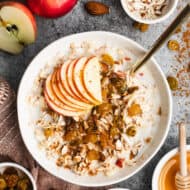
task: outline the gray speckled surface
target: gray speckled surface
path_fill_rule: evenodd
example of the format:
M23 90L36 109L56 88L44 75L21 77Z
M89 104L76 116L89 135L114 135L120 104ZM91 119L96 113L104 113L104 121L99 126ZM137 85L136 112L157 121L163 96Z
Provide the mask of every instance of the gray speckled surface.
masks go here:
M45 19L37 17L38 31L38 39L34 44L26 48L21 55L15 56L0 52L0 76L2 76L9 81L16 91L24 71L31 60L41 49L51 42L66 35L85 31L100 30L110 31L118 33L128 37L134 40L148 49L154 41L161 33L174 17L179 10L176 10L175 12L168 20L156 25L152 25L148 31L143 34L132 27L132 20L126 15L121 6L119 0L101 0L111 7L111 14L99 17L94 17L90 16L84 11L84 7L83 5L86 0L80 0L73 10L65 16L57 19ZM175 96L173 99L174 107L172 124L166 141L161 149L146 167L145 167L138 173L129 179L114 186L126 187L135 190L146 190L151 189L151 180L154 169L157 163L164 154L173 148L177 146L177 128L176 123L182 120L184 120L190 123L190 97L183 97ZM171 74L175 75L174 71L171 67L179 64L174 58L174 53L168 50L166 45L158 51L155 56L165 74ZM179 3L178 7L183 7L190 0L184 0ZM190 145L190 126L188 126L188 142Z

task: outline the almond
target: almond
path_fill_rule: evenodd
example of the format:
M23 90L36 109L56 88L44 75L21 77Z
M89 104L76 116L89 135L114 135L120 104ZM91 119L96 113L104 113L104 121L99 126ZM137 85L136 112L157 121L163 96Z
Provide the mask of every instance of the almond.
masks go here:
M109 7L106 5L102 3L93 1L90 1L85 4L85 8L89 14L97 16L100 15L108 14L109 12Z

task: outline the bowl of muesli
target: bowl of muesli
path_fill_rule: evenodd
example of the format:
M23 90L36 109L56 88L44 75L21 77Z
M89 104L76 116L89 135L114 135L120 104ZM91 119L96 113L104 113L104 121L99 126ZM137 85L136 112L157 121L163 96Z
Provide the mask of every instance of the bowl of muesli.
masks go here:
M42 167L52 174L62 179L72 183L84 186L101 186L113 184L126 179L138 172L141 168L147 164L160 148L164 141L167 135L171 121L172 105L171 96L168 84L163 73L157 63L153 58L135 74L131 75L127 72L127 68L139 57L143 55L145 51L142 47L135 42L127 38L120 35L108 32L97 31L95 32L88 32L72 35L59 39L48 46L36 56L26 70L21 81L19 88L17 101L19 125L22 137L26 146L31 154Z
M167 19L175 10L177 6L178 0L121 0L121 3L124 10L131 18L138 22L148 24L153 24L161 22Z

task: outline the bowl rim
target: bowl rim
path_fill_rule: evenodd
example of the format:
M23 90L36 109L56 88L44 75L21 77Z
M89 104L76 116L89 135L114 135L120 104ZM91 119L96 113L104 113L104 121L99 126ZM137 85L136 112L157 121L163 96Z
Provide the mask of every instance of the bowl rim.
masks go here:
M127 0L121 0L120 0L122 7L125 12L130 17L134 20L141 23L150 24L154 24L159 23L165 20L173 13L177 6L179 0L173 0L173 2L171 8L167 11L165 15L162 16L155 19L141 19L141 18L136 16L130 12L125 4L125 2L123 2Z
M46 168L42 165L40 164L41 167L51 174L61 179L69 182L76 185L82 186L95 187L99 187L103 186L112 185L127 179L131 177L140 171L143 167L149 163L151 159L155 156L160 149L161 147L164 143L168 134L170 127L172 117L172 113L173 105L171 92L165 76L163 72L158 64L154 58L152 57L151 59L157 70L161 76L164 82L166 91L168 96L168 102L169 106L168 111L168 115L166 123L166 129L164 134L159 144L155 149L153 153L150 157L146 159L146 161L142 164L134 171L129 175L124 176L119 179L113 180L109 182L99 183L85 183L83 182L77 183L68 178L62 177ZM58 43L61 40L69 38L75 36L98 34L102 36L106 35L110 35L116 38L118 38L129 41L132 44L138 49L145 52L146 51L148 51L139 44L133 40L125 36L116 33L105 31L91 31L87 32L83 32L75 34L71 34L58 39L46 46L40 51L36 54L36 56L29 62L31 63L34 61L37 56L47 50L45 49L48 48L54 44ZM18 117L19 127L23 141L27 149L30 153L34 159L36 159L35 158L31 150L30 151L25 140L24 134L20 126L21 120L20 122L19 111L20 111L19 106L19 102L22 101L20 97L22 93L21 90L24 78L31 65L32 64L29 64L24 73L20 82L17 95L17 113Z
M28 176L32 184L33 188L33 190L37 190L36 182L35 182L34 178L30 172L25 168L21 165L16 163L10 162L3 162L1 163L0 164L0 168L5 167L13 167L21 171Z
M152 190L159 190L158 187L158 180L161 170L166 162L175 155L176 155L176 154L178 151L179 147L177 147L170 150L170 151L163 156L157 164L154 170L152 180ZM188 152L189 151L190 151L190 144L186 146Z

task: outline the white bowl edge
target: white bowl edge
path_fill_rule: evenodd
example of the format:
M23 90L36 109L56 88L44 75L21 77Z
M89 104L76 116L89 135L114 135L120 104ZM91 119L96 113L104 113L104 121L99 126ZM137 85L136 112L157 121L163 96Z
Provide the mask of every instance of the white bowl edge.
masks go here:
M154 58L150 59L153 61L155 66L159 73L161 75L165 85L168 97L169 104L167 121L166 124L166 129L161 141L150 157L146 159L146 161L134 171L131 174L116 180L114 180L108 183L107 182L97 183L88 183L78 182L77 185L86 186L90 186L94 187L103 186L114 184L127 179L134 175L136 173L144 167L155 155L163 144L168 134L171 121L172 111L172 99L170 90L164 74L161 70L159 66L156 62ZM121 35L110 32L100 31L92 31L90 32L85 32L77 34L73 34L68 36L66 36L53 42L47 46L36 55L37 56L45 51L45 49L52 45L57 43L59 40L71 37L76 35L80 36L81 35L87 35L95 33L100 35L110 35L121 38L125 40L127 40L140 50L145 51L146 51L144 48L134 41L128 38ZM26 74L30 67L30 65L29 65L24 74L21 80L19 87L17 99L17 105L18 109L17 109L19 124L21 124L22 123L19 116L19 112L22 110L19 110L19 105L22 100L18 97L20 97L23 80ZM27 145L26 140L22 131L23 130L20 130L24 142L27 148L33 157L35 158L35 157L32 151L28 149ZM66 178L68 179L59 176L59 175L54 172L53 175L55 175L57 177L67 181L71 183L73 183L73 182L70 178ZM47 171L52 174L52 172L46 168L44 164L40 163L41 166ZM32 62L35 58L31 61Z

